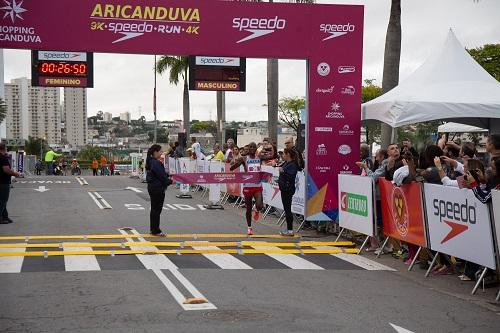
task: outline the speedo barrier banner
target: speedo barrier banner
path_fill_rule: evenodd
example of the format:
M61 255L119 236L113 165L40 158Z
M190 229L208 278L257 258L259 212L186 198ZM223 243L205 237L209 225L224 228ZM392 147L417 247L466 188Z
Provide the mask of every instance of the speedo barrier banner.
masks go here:
M422 203L421 188L420 184L416 182L405 184L399 187L388 181L383 178L379 178L379 183L381 198L381 204L383 224L383 231L385 235L413 244L424 247L428 247L427 245Z
M72 57L72 51L106 53L192 55L306 59L308 67L307 153L307 192L306 217L310 220L334 220L338 214L337 175L357 170L355 164L359 156L363 31L363 5L340 5L273 3L203 0L94 0L78 1L56 0L8 0L2 10L4 15L0 16L0 48L61 51L61 58Z
M427 218L429 231L430 245L431 249L485 266L492 269L496 268L489 210L488 205L484 204L477 200L472 190L429 184L424 185Z
M365 235L374 236L374 223L373 200L373 181L371 177L366 177L351 175L344 175L340 174L339 177L339 219L339 225L344 228L365 234Z
M500 254L500 201L500 191L494 190L492 192L492 207L493 211L496 234L497 253Z

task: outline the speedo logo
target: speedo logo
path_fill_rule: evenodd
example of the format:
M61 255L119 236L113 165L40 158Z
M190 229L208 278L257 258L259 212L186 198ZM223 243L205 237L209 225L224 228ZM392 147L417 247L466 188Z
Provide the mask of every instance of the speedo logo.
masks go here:
M251 34L236 42L240 43L266 35L273 33L277 30L281 30L285 29L286 24L286 20L280 19L277 15L273 18L268 19L266 18L242 18L238 17L233 19L233 23L232 27L240 31L246 31L251 33Z
M434 212L432 213L436 216L439 216L441 223L444 218L450 219L459 222L474 224L476 223L476 210L474 206L468 205L468 200L466 199L464 204L461 204L442 200L434 199L433 202Z
M355 26L349 23L345 24L320 24L320 31L326 33L330 34L331 35L321 40L324 41L335 38L340 36L345 35L351 32L354 32L355 28Z

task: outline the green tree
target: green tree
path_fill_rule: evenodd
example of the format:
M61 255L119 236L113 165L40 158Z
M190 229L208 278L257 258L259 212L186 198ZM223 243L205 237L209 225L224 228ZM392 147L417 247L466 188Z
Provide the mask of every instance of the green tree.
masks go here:
M47 142L44 140L40 138L36 138L29 136L28 139L25 144L24 149L27 155L34 155L38 156L39 155L41 151L46 151L47 149Z
M279 114L279 119L284 123L291 128L295 130L296 134L296 142L302 139L301 135L301 110L305 108L305 97L285 97L280 99L278 106Z
M86 145L83 149L82 148L78 154L78 158L81 160L93 160L94 158L98 159L102 155L106 156L106 153L103 148L95 146L90 145Z
M169 81L171 84L178 85L180 80L184 81L183 82L183 123L184 125L186 138L189 143L190 123L190 104L189 100L188 77L188 56L174 56L164 55L157 61L155 69L160 75L164 73L168 70L169 72Z
M491 75L498 81L500 81L500 44L487 44L483 46L473 49L469 49L467 50L472 57Z
M0 123L5 119L7 111L7 107L4 100L1 97L0 100Z
M365 79L362 88L362 104L376 98L382 95L382 88L374 84L375 79ZM366 134L366 142L370 145L374 142L379 142L381 137L381 122L371 122L365 126Z

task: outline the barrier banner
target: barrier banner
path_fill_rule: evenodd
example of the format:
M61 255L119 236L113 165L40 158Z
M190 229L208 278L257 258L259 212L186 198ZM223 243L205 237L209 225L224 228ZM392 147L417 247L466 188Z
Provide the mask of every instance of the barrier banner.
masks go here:
M492 190L492 205L494 218L494 222L496 233L496 235L497 253L500 254L500 201L500 191L496 190Z
M21 173L23 173L24 169L24 152L19 151L17 155L17 171Z
M293 213L303 215L305 214L305 176L304 172L298 172L296 178L295 184L296 188L295 193L292 199L292 207L291 209Z
M176 164L176 159L169 157L168 160L168 166L169 174L172 175L177 173Z
M178 159L179 163L179 169L178 167L179 172L180 173L175 176L180 176L186 174L190 172L192 162L195 162L188 158L180 158ZM180 190L182 194L188 194L190 185L189 187L190 182L189 181L177 180L181 182L180 186ZM175 177L172 178L175 180Z
M177 174L173 175L173 179L180 182L184 183L193 184L218 184L235 183L233 182L242 183L257 183L269 177L269 174L265 172L241 172L237 173L229 172L221 172L219 173L185 173Z
M241 184L239 183L227 183L226 185L227 193L234 196L240 196L241 194ZM231 164L227 163L225 165L225 171L226 173L231 172L237 173L240 172L240 169L238 168L233 171L230 170L230 165Z
M399 187L388 181L383 178L379 178L379 183L381 198L381 204L383 223L383 233L387 236L420 246L428 248L424 222L422 201L420 184L416 182L405 184Z
M373 199L373 181L371 177L367 177L339 174L338 181L339 186L338 190L339 204L339 223L340 227L362 233L369 236L374 236L374 222Z
M282 210L283 208L280 191L278 184L279 172L278 168L275 168L271 166L262 166L262 171L266 172L272 175L267 182L262 184L263 188L263 203L271 206Z
M488 267L492 269L496 268L489 210L487 205L477 200L472 190L455 188L432 184L425 184L424 188L430 244L431 249Z

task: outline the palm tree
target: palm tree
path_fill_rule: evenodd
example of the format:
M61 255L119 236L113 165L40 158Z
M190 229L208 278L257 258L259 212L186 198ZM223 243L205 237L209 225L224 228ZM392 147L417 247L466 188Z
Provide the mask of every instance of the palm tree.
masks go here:
M387 30L384 57L384 61L382 85L382 93L385 93L397 86L399 82L399 70L401 50L401 0L392 0L391 7L390 17ZM393 130L391 126L383 123L381 125L381 143L382 147L386 147L391 143Z
M0 100L0 123L5 119L7 111L7 107L4 100L1 97Z
M169 69L169 81L171 84L178 85L181 78L183 82L183 123L184 125L186 142L189 142L190 126L190 110L189 101L188 76L188 56L174 56L164 55L157 61L155 71L161 75Z

